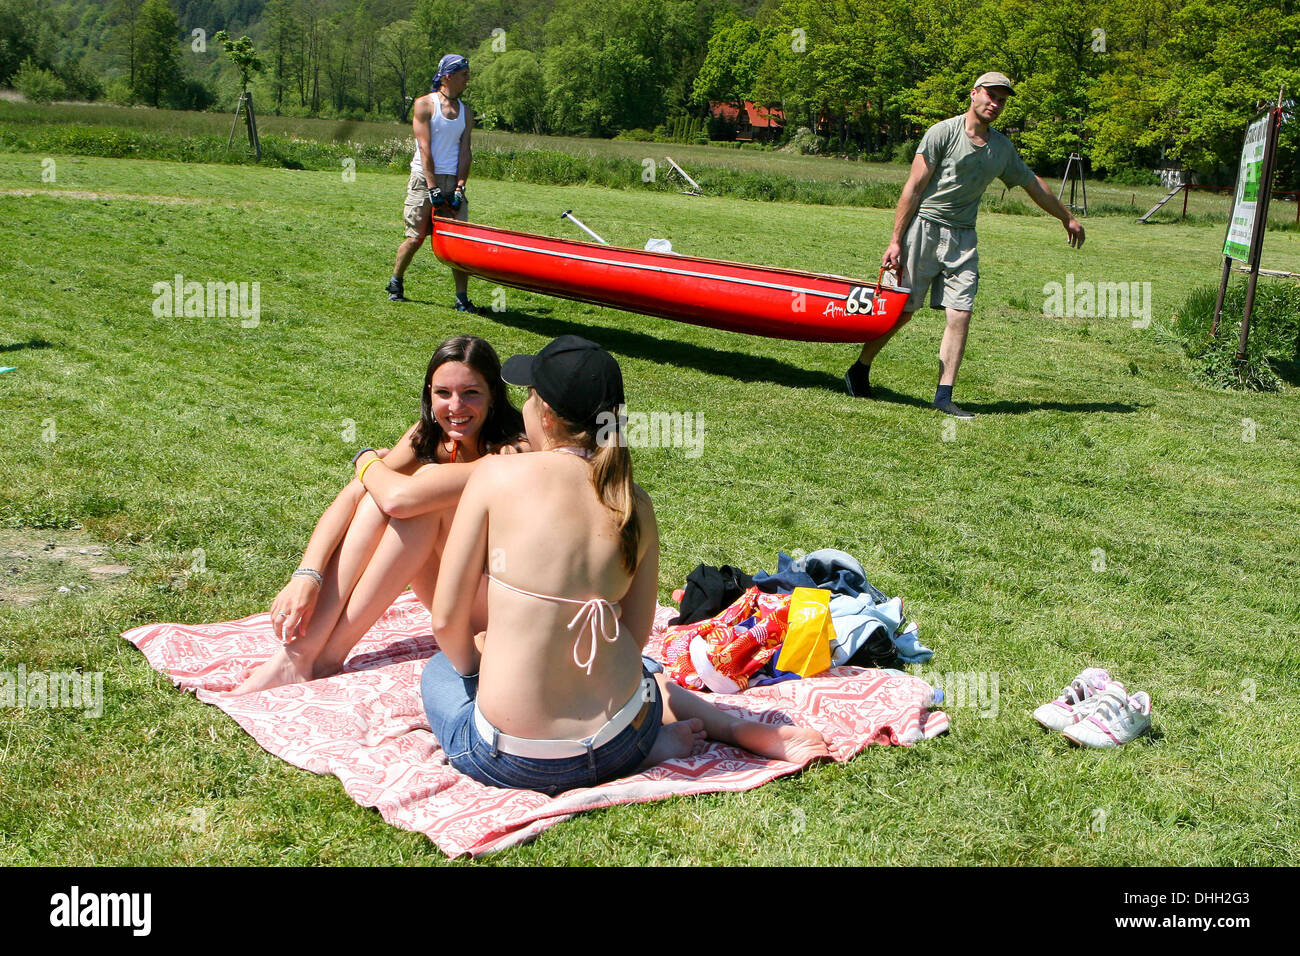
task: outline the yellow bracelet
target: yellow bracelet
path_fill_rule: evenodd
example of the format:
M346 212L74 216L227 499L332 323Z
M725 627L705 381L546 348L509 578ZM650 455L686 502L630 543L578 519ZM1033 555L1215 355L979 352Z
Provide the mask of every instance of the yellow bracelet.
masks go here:
M364 465L357 477L358 481L362 483L364 488L364 477L368 469L373 465L382 460L377 456Z

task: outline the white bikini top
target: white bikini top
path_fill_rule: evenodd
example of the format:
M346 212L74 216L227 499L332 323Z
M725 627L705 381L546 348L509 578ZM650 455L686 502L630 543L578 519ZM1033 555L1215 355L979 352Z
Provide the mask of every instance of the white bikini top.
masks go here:
M598 597L585 601L537 593L513 586L488 573L489 580L517 593L543 600L580 605L579 609L566 627L571 631L579 624L579 629L573 645L573 662L590 675L598 645L598 637L610 643L617 641L619 630L620 605ZM588 650L585 660L579 660L579 649L585 632L590 634Z
M573 662L590 675L598 647L598 637L612 644L618 637L621 609L618 603L599 598L595 598L584 601L532 592L512 585L488 573L489 580L517 593L543 600L580 605L579 609L566 627L571 631L581 622L573 647ZM568 453L588 460L593 456L590 450L573 446L559 446L549 451ZM584 632L589 633L590 638L586 660L579 660L579 649ZM613 630L612 636L608 628L611 621Z

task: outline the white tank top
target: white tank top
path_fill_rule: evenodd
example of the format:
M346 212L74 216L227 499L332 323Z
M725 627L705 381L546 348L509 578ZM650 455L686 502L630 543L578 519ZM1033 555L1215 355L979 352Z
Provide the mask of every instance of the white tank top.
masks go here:
M442 107L443 95L437 91L434 95L434 106L429 123L431 151L435 175L454 175L458 173L460 145L465 127L465 113L463 103L457 99L458 113L456 120L448 120L443 113ZM410 168L412 173L424 174L420 150L417 142Z

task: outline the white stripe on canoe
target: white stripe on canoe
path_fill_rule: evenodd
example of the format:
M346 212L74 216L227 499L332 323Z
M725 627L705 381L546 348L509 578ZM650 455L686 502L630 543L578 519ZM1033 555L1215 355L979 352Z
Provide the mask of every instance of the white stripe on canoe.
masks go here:
M848 295L762 281L639 263L606 259L538 248L506 242L499 239L465 235L452 231L437 231L444 237L501 246L526 252L594 263L733 283L814 295L832 299L847 300ZM867 288L875 292L877 287L869 283L862 283L861 287ZM849 282L858 285L854 280L843 279ZM892 290L888 291L908 292L906 290Z

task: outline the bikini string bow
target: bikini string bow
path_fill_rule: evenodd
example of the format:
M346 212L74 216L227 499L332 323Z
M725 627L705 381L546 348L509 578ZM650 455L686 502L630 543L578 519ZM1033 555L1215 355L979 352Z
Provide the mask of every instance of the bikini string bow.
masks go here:
M602 598L594 598L583 603L568 625L568 629L572 630L578 625L578 633L573 646L573 655L574 663L590 675L598 647L598 638L610 643L617 641L619 624L618 613L614 604ZM579 648L585 634L589 634L588 654L585 660L579 660ZM610 623L613 630L611 635L609 627Z

